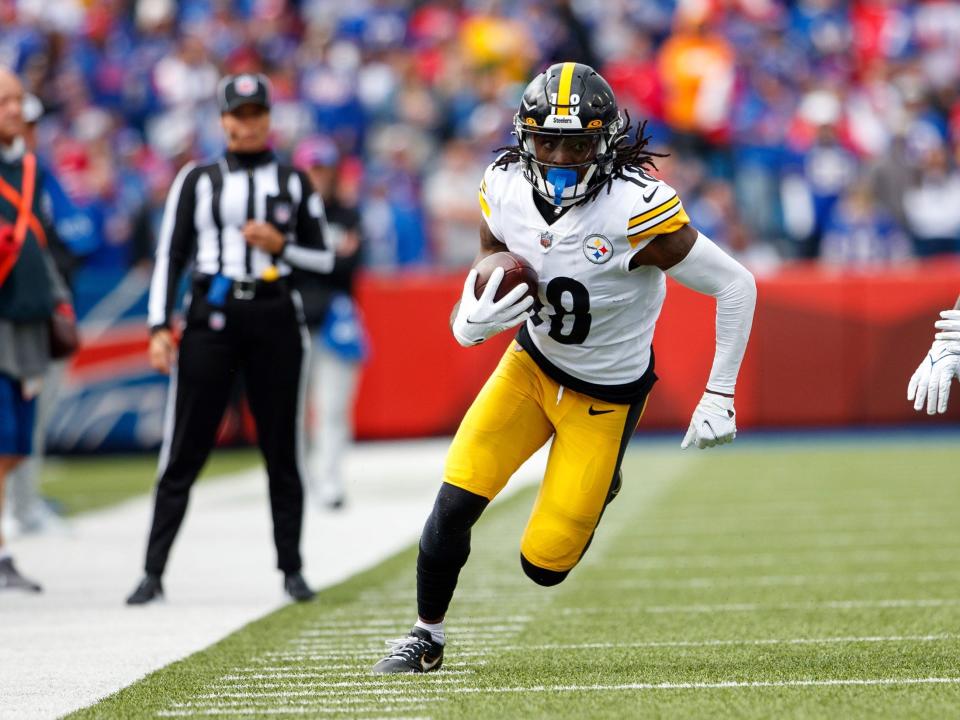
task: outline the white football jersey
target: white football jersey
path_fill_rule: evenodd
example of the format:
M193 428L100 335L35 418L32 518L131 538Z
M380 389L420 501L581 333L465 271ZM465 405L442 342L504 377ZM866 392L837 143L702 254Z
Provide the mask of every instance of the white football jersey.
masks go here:
M485 172L480 191L480 203L484 219L494 236L515 253L527 259L539 275L538 297L544 308L526 322L526 332L536 349L553 366L573 378L592 385L621 386L636 382L648 368L654 328L665 297L665 279L662 270L648 266L628 271L630 258L657 235L675 231L690 221L674 188L645 174L631 175L637 182L615 178L609 192L603 187L594 199L571 208L551 224L546 223L534 202L532 188L525 178L519 162L502 169L491 164Z

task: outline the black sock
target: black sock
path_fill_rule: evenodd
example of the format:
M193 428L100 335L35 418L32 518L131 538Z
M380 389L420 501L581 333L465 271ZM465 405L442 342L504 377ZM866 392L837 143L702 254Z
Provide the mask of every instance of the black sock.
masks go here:
M417 600L419 617L424 620L434 622L441 620L446 614L457 583L460 571L465 564L470 552L470 539L471 529L489 502L486 498L444 482L439 492L433 510L427 520L420 541L417 565Z

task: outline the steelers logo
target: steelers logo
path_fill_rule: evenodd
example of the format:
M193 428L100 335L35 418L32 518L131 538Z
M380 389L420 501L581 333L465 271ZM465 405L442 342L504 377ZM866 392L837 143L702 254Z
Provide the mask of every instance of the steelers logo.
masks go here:
M586 237L583 243L583 250L586 257L591 263L598 264L603 264L610 260L613 255L614 251L612 243L604 236L599 234L593 234Z

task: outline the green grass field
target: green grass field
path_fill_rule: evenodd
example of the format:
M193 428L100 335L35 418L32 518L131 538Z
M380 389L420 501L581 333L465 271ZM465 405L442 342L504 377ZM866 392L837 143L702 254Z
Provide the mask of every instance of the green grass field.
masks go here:
M405 633L414 618L414 549L321 594L313 604L288 607L241 630L211 648L168 667L71 718L226 717L472 718L930 718L957 717L960 699L960 444L910 439L825 444L760 442L717 451L683 454L660 445L635 444L624 463L625 489L610 507L583 562L560 587L535 587L520 571L517 545L533 498L531 489L493 506L475 529L472 554L447 621L448 644L443 671L422 676L370 676L369 667L383 653L383 640Z

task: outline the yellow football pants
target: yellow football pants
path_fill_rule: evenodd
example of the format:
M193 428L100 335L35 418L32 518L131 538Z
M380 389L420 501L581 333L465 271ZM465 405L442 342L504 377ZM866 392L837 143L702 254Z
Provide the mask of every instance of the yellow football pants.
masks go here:
M608 499L627 442L634 431L644 406L603 402L563 387L547 376L518 344L513 342L463 418L446 459L444 481L492 501L521 464L553 436L546 471L521 542L521 554L531 564L550 571L567 572L577 564L593 534Z

